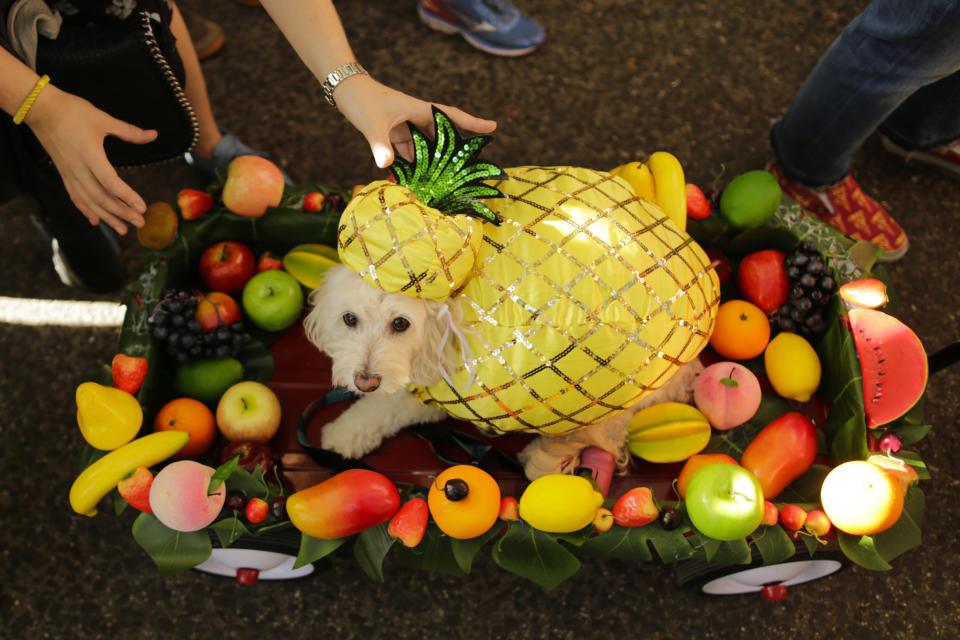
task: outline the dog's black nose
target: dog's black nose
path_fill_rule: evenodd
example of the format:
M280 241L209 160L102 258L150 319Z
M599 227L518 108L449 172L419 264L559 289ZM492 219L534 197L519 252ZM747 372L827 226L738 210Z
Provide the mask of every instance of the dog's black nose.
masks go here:
M355 384L358 389L363 392L372 392L378 388L381 380L381 376L368 374L364 372L359 372L355 374L354 379Z

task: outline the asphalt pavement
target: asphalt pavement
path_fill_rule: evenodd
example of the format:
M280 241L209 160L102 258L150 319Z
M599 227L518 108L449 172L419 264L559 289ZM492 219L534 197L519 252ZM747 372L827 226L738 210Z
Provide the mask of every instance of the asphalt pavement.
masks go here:
M349 552L336 554L327 570L302 580L241 586L232 580L191 571L164 579L130 536L129 521L104 514L91 519L73 514L67 503L78 445L73 394L76 384L115 353L118 328L0 325L0 464L5 480L0 487L0 636L7 638L422 638L955 638L960 625L959 528L960 366L932 376L927 391L926 419L934 428L917 449L930 468L922 544L898 558L886 573L848 566L833 576L790 589L787 600L769 603L756 596L707 597L682 587L671 566L588 559L574 578L549 592L498 567L484 554L466 579L387 566L383 585L365 576ZM708 187L722 170L726 177L763 166L770 157L767 132L826 47L867 2L707 1L674 3L627 0L517 0L549 33L543 49L519 59L494 58L418 23L414 1L337 3L357 57L375 77L395 88L499 121L495 140L484 153L504 166L568 164L607 169L661 149L679 157L689 180ZM228 38L222 52L202 64L219 124L273 157L297 180L347 188L380 176L363 138L323 100L321 89L262 10L227 0L181 0L182 5L222 24ZM960 183L886 154L874 136L856 157L853 170L861 185L894 213L910 237L911 249L889 272L902 302L898 314L933 352L960 339L960 262ZM93 295L61 285L50 265L49 250L28 220L31 203L0 188L0 297L119 301L119 294ZM173 201L179 188L204 186L204 180L184 163L176 162L122 173L149 201ZM124 239L133 265L136 241Z

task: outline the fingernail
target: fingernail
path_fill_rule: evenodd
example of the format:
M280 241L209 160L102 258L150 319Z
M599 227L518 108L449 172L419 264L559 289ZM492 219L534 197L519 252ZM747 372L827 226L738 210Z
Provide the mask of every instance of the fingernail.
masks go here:
M379 168L384 168L389 165L390 159L390 151L386 148L382 146L377 146L374 150L374 155L376 163Z

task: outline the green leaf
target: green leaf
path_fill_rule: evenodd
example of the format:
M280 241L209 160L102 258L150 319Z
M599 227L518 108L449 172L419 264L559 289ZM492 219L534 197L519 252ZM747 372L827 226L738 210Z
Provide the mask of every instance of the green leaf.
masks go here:
M599 557L620 559L635 562L650 562L653 558L651 550L647 544L647 537L633 533L636 528L615 526L609 530L592 537L583 543L580 549L584 554Z
M122 497L118 491L113 493L113 502L114 512L116 516L120 516L126 509L130 504Z
M488 531L481 535L471 539L451 539L452 552L458 566L466 573L470 572L474 559L485 544L499 533L503 527L503 523L498 520Z
M902 450L892 456L899 459L914 468L918 475L918 480L927 480L931 478L931 476L924 461L915 452Z
M507 533L497 541L493 548L493 559L500 567L530 580L547 589L552 589L579 571L580 561L565 548L550 534L534 529L521 520L510 523Z
M776 498L778 502L801 503L818 503L823 481L831 469L822 464L813 464L806 472L781 491Z
M758 534L753 537L752 542L757 548L765 564L776 564L784 561L796 554L796 546L781 526L777 525L771 526L761 526L758 530Z
M750 564L752 560L752 555L749 545L745 539L738 539L730 541L722 541L712 558L712 562L727 564Z
M207 490L208 495L214 493L233 472L238 466L240 456L238 453L235 457L219 466L212 475Z
M366 530L359 534L353 547L355 556L361 568L368 576L380 582L384 582L384 578L382 564L387 554L396 540L387 533L388 522L384 522L377 526Z
M890 528L873 536L855 536L838 531L838 539L841 549L846 556L858 565L871 570L888 570L892 568L890 561L921 543L921 529L925 500L923 493L918 487L911 487L907 495L903 513L898 521Z
M903 446L909 446L918 442L924 438L931 429L933 425L909 424L903 423L891 429L900 439Z
M443 534L435 524L431 522L420 544L413 548L409 548L401 544L396 545L391 557L399 565L407 568L431 571L453 576L460 577L469 571L472 560L472 556L467 562L467 557L470 553L470 549L460 549L459 553L463 554L463 558L458 558L456 543L461 542ZM473 554L480 550L478 546Z
M212 550L212 542L206 530L190 532L182 532L171 530L161 523L153 514L141 513L132 525L133 537L148 554L164 576L172 575L199 565L210 557Z
M248 498L258 497L265 500L270 492L261 467L257 467L253 473L251 473L242 468L236 467L226 479L227 490L230 491L236 490L244 492Z
M214 523L209 527L217 536L221 547L226 548L230 546L242 537L251 533L239 518L237 513L233 517L222 519Z
M873 538L869 536L854 536L838 530L838 542L842 552L854 563L869 570L884 571L892 569L891 565L885 561L875 547Z
M314 538L305 533L301 533L301 541L297 557L293 567L295 569L317 561L330 554L344 544L348 538L325 539Z

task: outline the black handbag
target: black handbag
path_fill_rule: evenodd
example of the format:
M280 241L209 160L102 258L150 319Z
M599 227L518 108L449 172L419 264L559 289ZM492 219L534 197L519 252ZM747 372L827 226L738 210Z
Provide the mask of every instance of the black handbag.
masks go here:
M52 84L65 91L84 98L113 117L145 129L157 129L158 137L153 142L141 145L125 142L110 135L105 139L104 146L108 158L113 166L137 166L151 164L180 157L194 146L198 137L198 126L195 114L183 90L184 69L176 48L176 40L167 25L154 22L147 11L140 11L125 20L113 21L107 24L65 20L57 39L38 38L37 73L49 75Z

